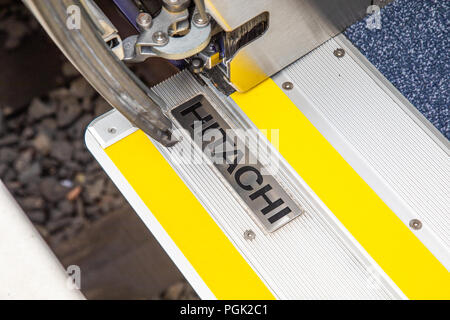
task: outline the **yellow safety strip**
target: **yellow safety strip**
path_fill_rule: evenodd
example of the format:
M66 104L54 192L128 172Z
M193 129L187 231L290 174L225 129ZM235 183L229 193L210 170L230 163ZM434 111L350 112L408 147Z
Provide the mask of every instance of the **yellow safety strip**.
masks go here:
M245 93L233 93L232 98L242 109L259 129L279 129L279 151L288 162L386 273L410 299L450 299L450 274L414 234L377 195L311 123L275 83L271 78L250 91Z
M145 134L141 131L137 131L104 150L155 217L191 264L208 287L218 299L274 299L273 295L254 271L249 265L199 202Z

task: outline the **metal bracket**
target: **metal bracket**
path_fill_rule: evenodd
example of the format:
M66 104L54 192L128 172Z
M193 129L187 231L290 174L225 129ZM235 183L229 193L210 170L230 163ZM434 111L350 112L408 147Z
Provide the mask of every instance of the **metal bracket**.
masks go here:
M195 23L194 21L190 22L190 27L189 32L182 36L176 37L171 36L185 32L186 23L189 18L189 13L187 9L180 12L171 12L163 7L160 14L154 19L152 24L148 29L143 29L140 35L136 35L129 37L124 40L124 49L125 55L124 60L130 62L141 62L150 57L160 57L172 60L179 60L187 58L200 52L209 44L211 37L211 24L209 23L202 26Z

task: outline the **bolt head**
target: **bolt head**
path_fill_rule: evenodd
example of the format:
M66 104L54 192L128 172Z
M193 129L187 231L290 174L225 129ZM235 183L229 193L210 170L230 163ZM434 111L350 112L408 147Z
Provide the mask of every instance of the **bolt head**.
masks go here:
M334 55L339 58L341 58L345 56L345 50L341 48L338 48L334 50Z
M193 16L193 23L198 27L204 27L208 25L210 21L210 19L209 18L205 20L204 20L199 12L195 12Z
M294 88L294 84L291 82L285 82L282 84L282 88L286 90L292 90Z
M422 222L420 220L416 219L412 219L409 224L412 229L416 230L420 230L422 227Z
M191 60L191 65L192 69L195 73L199 73L203 71L204 65L204 64L203 60L197 57L196 57Z
M216 46L214 43L210 43L207 48L207 50L211 52L215 52L217 51Z
M168 10L170 12L177 13L175 12L180 12L187 9L188 8L190 4L190 0L163 0L163 4L164 8Z
M256 237L256 235L254 231L250 230L246 230L244 233L244 237L246 240L250 240L251 241L255 239Z
M139 13L139 14L136 19L136 21L139 27L140 27L143 29L148 29L151 27L152 23L152 18L150 14L146 13Z
M117 133L117 129L115 127L112 127L108 128L108 133L112 134L116 134Z
M162 31L158 31L154 33L152 37L154 42L159 45L164 45L168 43L169 39L167 35L167 34Z
M192 63L191 61L192 66L197 68L202 66L203 62L202 60L198 58L196 58L192 59Z

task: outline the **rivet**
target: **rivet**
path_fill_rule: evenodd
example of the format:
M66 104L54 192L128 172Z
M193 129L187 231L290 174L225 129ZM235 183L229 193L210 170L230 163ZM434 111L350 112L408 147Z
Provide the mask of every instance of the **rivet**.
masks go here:
M282 84L282 88L286 90L292 90L294 88L294 84L291 82L285 82Z
M256 238L256 233L255 235L254 231L250 230L246 230L244 233L244 239L252 241L253 240Z
M117 129L115 127L112 127L108 128L108 133L112 134L116 134L117 133Z
M150 14L146 13L139 13L139 14L136 19L137 24L143 29L148 29L151 27L152 23L152 17Z
M344 57L346 52L345 51L345 50L341 48L338 48L334 50L334 55L339 58L340 58Z
M410 227L415 230L420 230L422 227L422 222L420 220L416 219L412 219L409 223Z

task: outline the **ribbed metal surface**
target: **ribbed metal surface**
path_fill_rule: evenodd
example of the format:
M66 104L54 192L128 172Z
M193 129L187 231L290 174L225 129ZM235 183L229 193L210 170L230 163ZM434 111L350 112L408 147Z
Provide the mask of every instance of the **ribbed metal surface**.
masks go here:
M419 219L437 235L447 249L447 255L450 248L450 164L448 152L435 142L425 130L420 129L414 119L407 115L374 80L361 70L356 61L347 55L340 59L333 56L333 51L340 46L335 40L331 40L303 58L282 71L282 76L289 79L311 103L317 111L363 158L411 209Z
M380 270L365 254L351 238L333 219L332 215L320 201L308 192L308 188L284 161L276 177L296 202L307 210L305 214L291 222L276 232L269 234L264 233L252 219L245 204L235 196L212 165L204 164L181 164L180 151L190 149L191 142L186 133L184 140L171 149L159 148L162 153L228 237L266 284L278 298L323 299L383 299L398 298L397 290ZM231 100L218 96L207 87L200 86L188 72L182 72L154 88L157 94L161 96L171 109L201 92L205 95L232 127L250 128L251 124ZM243 236L245 230L251 229L257 234L253 241L246 241ZM198 150L195 156L200 157Z

